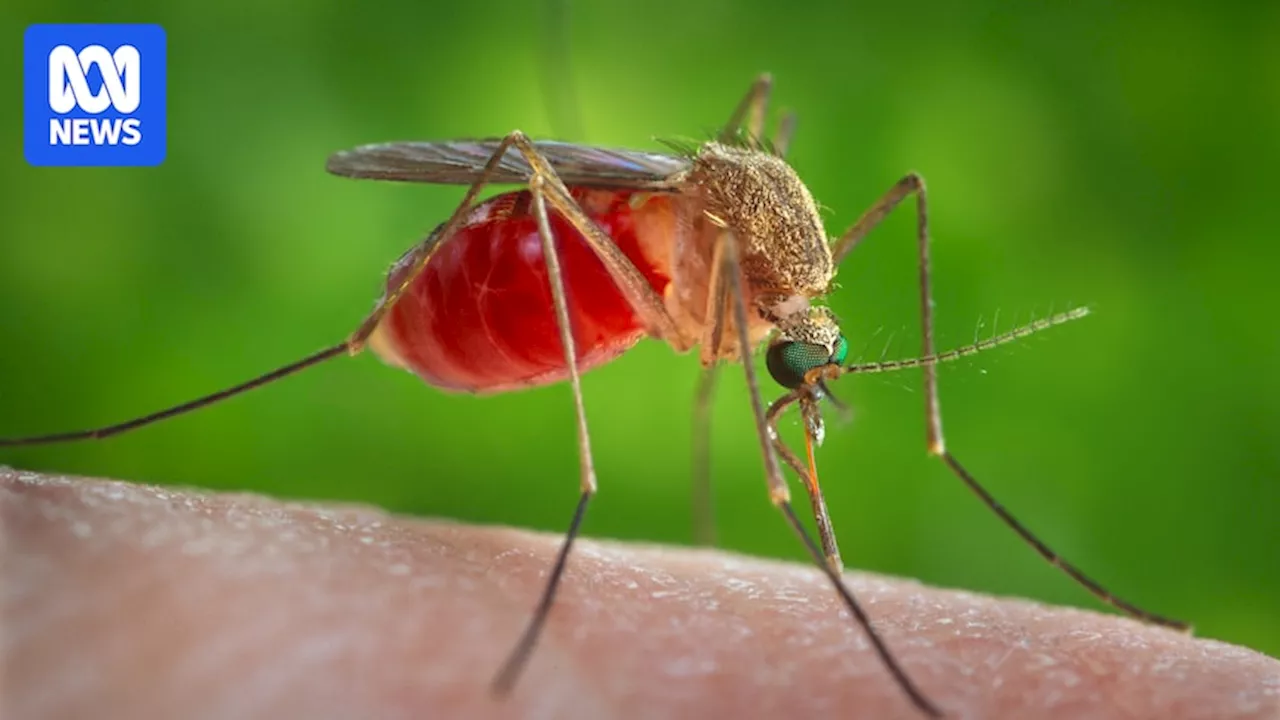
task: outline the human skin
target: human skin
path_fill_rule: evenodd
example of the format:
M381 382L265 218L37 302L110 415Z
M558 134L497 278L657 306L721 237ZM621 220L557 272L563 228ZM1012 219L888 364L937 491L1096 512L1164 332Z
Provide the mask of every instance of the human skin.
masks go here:
M298 718L919 718L816 568L722 553L583 540L577 545L544 636L511 698L495 701L487 686L525 624L560 540L557 536L396 516L372 508L285 503L266 498L0 470L0 716L7 719ZM917 582L850 571L845 578L900 661L926 694L952 718L1139 718L1224 720L1280 717L1280 662L1253 651L1104 614L928 587Z

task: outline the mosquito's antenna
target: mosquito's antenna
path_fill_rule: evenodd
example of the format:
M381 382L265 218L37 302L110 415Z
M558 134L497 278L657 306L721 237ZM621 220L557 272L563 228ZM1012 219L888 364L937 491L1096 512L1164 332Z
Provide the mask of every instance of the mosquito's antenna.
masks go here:
M890 372L935 365L974 355L980 352L1024 338L1035 333L1085 317L1091 312L1086 305L1066 312L1056 314L1015 328L1011 330L965 346L933 355L901 360L882 360L877 362L856 364L842 367L839 374L869 374Z
M272 371L246 382L173 407L117 424L94 429L22 438L0 439L0 447L36 445L94 439L101 439L124 433L166 419L199 409L267 384L328 360L339 355L347 353L350 344L344 342Z

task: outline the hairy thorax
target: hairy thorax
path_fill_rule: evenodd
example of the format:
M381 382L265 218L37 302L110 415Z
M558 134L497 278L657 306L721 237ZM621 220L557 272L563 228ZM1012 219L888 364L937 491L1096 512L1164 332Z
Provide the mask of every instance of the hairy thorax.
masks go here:
M663 300L686 338L699 343L713 318L708 301L717 239L726 232L737 240L748 307L748 329L753 348L786 316L808 313L808 299L826 294L832 279L833 264L826 234L812 196L789 165L780 158L758 151L709 142L701 148L686 176L684 193L667 197L666 231L670 233L670 284ZM724 331L714 356L729 361L740 359L731 307L726 309Z

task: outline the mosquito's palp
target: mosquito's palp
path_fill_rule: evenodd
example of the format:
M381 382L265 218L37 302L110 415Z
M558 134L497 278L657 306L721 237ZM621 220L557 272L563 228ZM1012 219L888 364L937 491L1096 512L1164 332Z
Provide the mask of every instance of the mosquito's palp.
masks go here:
M822 396L826 398L837 410L843 413L849 411L849 406L837 398L830 389L825 379L821 379L817 384Z
M840 421L844 423L850 423L853 417L853 410L851 406L837 398L831 391L826 379L822 378L817 384L822 396L826 398L836 410ZM843 367L841 371L843 374Z

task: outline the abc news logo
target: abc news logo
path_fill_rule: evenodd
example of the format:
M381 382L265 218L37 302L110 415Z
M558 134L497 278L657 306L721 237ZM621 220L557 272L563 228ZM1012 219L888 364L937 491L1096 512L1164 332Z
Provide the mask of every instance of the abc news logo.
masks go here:
M65 115L77 109L95 116L110 108L123 115L135 112L140 105L141 72L139 51L133 45L122 45L112 53L100 45L89 45L78 53L68 45L58 45L49 54L49 106L55 114ZM50 118L50 145L136 145L142 140L141 121L136 117ZM96 66L101 75L101 88L95 93L90 88L87 73Z
M161 26L146 24L97 24L63 25L42 24L29 26L24 37L24 152L29 164L40 166L153 166L162 163L167 152L166 103L166 36Z

